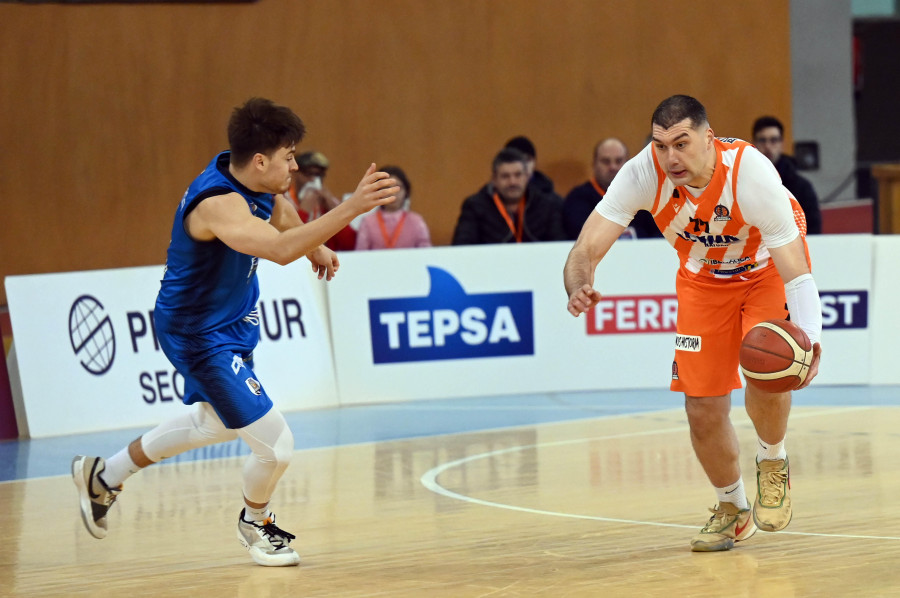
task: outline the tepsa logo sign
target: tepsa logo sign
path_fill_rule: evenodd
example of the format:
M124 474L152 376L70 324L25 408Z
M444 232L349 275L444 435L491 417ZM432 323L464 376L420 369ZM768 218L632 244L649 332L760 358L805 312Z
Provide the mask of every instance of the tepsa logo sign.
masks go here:
M533 292L512 292L468 294L450 273L440 268L428 266L431 285L430 291L426 297L401 297L369 300L369 313L373 358L375 364L526 355L534 355L534 335Z

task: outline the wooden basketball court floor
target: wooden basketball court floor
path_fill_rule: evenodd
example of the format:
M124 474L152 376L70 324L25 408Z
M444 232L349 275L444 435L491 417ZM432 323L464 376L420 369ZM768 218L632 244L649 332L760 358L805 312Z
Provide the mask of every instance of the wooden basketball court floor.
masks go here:
M90 537L81 524L68 466L75 452L107 456L143 430L0 443L0 596L173 596L271 598L285 596L371 597L668 596L790 597L813 596L900 596L900 387L814 387L796 394L787 443L792 465L794 519L785 532L757 534L728 553L690 553L688 540L704 523L716 498L692 453L680 397L665 390L567 394L438 401L288 414L298 448L272 502L281 525L298 536L294 543L303 560L299 568L266 568L255 565L234 537L240 505L240 469L247 451L240 442L195 451L132 476L110 515L110 535L102 541ZM737 392L732 413L742 445L742 468L748 492L755 492L755 437Z

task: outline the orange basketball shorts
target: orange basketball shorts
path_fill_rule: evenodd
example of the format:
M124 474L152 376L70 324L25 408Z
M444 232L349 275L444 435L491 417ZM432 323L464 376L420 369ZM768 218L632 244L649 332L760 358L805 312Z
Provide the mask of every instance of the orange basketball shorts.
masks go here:
M698 397L719 396L741 387L738 371L740 345L744 335L754 325L767 319L785 319L788 315L783 281L773 264L760 270L726 278L714 278L703 275L693 275L680 267L676 279L676 292L678 300L677 329L672 375L671 390Z

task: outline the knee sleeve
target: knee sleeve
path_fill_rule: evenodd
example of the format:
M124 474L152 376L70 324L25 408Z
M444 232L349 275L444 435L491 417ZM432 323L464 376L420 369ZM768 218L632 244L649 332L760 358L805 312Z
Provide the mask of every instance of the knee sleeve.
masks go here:
M248 426L237 430L238 435L246 442L252 451L243 468L244 497L251 502L262 504L268 503L277 483L289 464L294 450L294 442L292 432L280 412L272 408L266 415Z
M192 449L216 443L232 440L237 437L237 432L226 428L212 407L207 403L201 401L193 411L165 421L142 436L141 444L145 454L150 460L157 462Z

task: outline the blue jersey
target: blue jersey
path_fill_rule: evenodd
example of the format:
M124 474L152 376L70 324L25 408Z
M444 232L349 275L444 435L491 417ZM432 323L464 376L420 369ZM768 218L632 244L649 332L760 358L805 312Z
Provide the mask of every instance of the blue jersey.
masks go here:
M219 240L199 241L192 239L184 228L184 219L204 198L238 192L246 201L249 211L259 218L269 221L274 205L273 194L253 192L236 180L229 172L230 151L218 154L188 188L176 212L167 254L166 268L157 299L154 316L158 335L178 337L182 355L203 356L216 347L222 348L230 346L250 352L258 340L258 320L254 312L259 293L256 273L258 258L235 251ZM235 330L255 330L255 338L233 338ZM241 326L242 322L253 321L254 326Z

